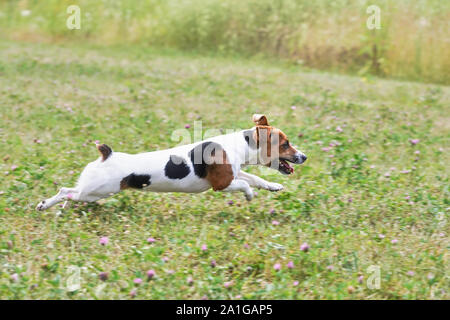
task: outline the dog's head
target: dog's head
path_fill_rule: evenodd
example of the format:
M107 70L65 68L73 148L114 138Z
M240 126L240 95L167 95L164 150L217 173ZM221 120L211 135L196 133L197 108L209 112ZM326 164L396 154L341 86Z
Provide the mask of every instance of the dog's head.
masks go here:
M256 124L256 128L254 134L254 139L259 152L259 163L261 164L277 170L284 174L290 175L289 174L293 173L294 169L288 162L296 164L301 164L305 162L307 158L305 154L295 148L289 141L286 135L281 130L271 126L269 124L266 116L261 114L253 114L253 120Z

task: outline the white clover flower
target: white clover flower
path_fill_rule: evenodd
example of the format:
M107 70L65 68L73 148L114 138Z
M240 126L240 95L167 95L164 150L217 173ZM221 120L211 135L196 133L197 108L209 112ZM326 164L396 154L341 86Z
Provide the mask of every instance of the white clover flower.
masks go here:
M21 16L25 17L31 15L31 10L22 10L21 12Z

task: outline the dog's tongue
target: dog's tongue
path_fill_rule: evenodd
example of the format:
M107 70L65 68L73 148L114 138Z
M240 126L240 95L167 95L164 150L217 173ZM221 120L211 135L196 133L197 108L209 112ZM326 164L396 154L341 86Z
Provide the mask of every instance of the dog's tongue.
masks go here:
M292 173L294 172L294 168L287 163L287 161L283 160L281 160L282 163L284 167L285 167L290 171L288 172Z

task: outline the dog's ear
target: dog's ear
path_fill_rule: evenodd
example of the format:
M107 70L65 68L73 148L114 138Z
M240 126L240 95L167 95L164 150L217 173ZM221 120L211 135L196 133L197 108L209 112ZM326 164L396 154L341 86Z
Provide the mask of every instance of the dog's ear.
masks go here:
M265 115L261 114L254 114L252 120L258 125L265 126L269 126L268 121Z

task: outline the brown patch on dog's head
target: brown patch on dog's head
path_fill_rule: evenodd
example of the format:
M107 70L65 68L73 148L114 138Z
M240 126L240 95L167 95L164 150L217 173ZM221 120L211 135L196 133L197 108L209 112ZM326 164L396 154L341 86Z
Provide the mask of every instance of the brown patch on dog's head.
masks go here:
M302 163L306 160L306 156L302 153L298 151L293 147L285 133L281 131L281 130L269 125L266 116L261 114L253 114L253 120L256 124L255 137L257 148L261 149L260 158L260 164L262 164L272 168L278 169L281 173L288 174L292 173L294 170L286 161L299 164Z
M279 153L279 157L285 159L294 159L295 156L298 152L291 144L288 139L286 135L280 130L278 130L279 139L278 137L279 145L279 149L278 147Z

